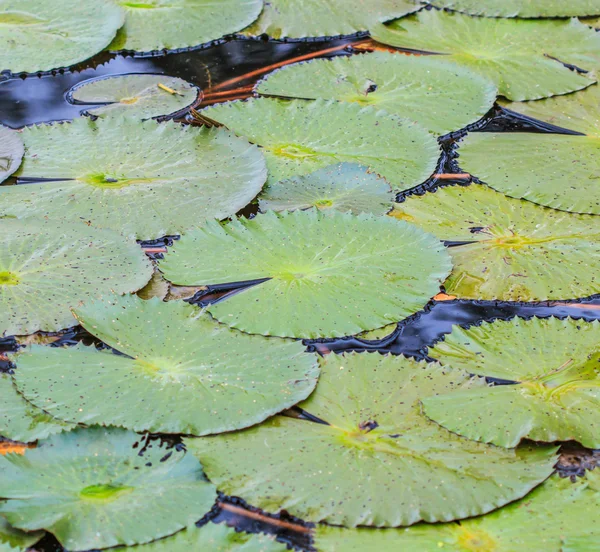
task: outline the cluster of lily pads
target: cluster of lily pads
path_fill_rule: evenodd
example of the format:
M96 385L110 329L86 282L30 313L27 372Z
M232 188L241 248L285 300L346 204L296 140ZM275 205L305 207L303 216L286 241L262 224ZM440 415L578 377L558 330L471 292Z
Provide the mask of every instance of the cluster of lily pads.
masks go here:
M600 449L600 323L558 318L500 320L454 330L425 351L423 359L364 353L317 356L300 340L343 337L377 331L421 311L440 290L462 299L533 302L587 297L600 293L599 83L600 36L585 17L600 16L600 1L436 0L434 7L407 0L270 0L182 1L0 0L0 67L15 73L47 70L75 64L104 49L146 52L195 46L234 32L291 39L366 31L391 50L291 65L264 77L249 100L223 103L201 110L202 126L173 120L197 104L202 91L183 80L162 75L125 75L87 81L68 92L69 101L82 105L81 119L14 130L0 126L0 182L16 176L0 187L0 334L29 343L11 357L12 369L0 375L0 435L33 448L0 458L0 551L27 548L49 531L70 551L140 545L141 552L190 550L283 551L285 546L267 536L238 533L224 525L196 523L211 510L220 492L272 513L282 510L317 525L313 532L316 550L549 550L578 552L593 551L599 540L600 475L592 471L574 483L553 475L561 441ZM439 187L440 137L470 127L493 107L499 95L504 108L555 126L555 133L461 131L457 146L459 166L478 182ZM245 283L237 291L202 308L184 301L170 290ZM56 333L78 324L103 345L51 346ZM161 261L151 261L136 242L180 235ZM183 436L183 446L170 448L143 433ZM259 214L247 218L237 213L254 202ZM414 57L393 49L428 52Z

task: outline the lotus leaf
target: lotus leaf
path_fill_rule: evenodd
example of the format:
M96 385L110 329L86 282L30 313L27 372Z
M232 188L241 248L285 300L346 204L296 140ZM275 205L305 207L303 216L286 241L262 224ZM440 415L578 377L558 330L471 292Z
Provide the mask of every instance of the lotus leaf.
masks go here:
M259 426L241 432L198 439L186 439L187 448L201 460L208 477L223 493L240 497L256 506L272 511L282 509L307 519L348 526L364 525L385 526L409 525L422 520L431 522L446 521L482 514L523 496L550 475L556 460L554 447L523 447L507 450L464 439L427 420L420 412L419 398L457 390L474 385L466 373L402 357L352 353L344 355L329 354L323 362L321 379L314 394L299 407L331 425L284 417L276 417Z
M371 34L377 41L397 47L422 50L440 55L437 59L449 64L467 67L496 83L500 94L512 100L533 100L582 89L595 82L595 77L568 69L563 63L575 65L585 70L593 70L597 65L600 54L600 38L595 31L577 20L523 20L482 18L435 10L424 10L414 16L396 21L387 26L381 25L371 28Z
M267 34L276 39L286 37L297 38L346 35L369 29L373 24L401 17L420 8L417 1L407 0L352 0L269 0L265 4L259 19L245 31L246 34L255 35Z
M559 552L591 552L597 548L600 537L597 527L600 522L600 475L597 470L587 472L585 479L578 479L575 483L555 475L522 500L482 517L463 521L459 524L422 524L405 529L374 530L370 529L342 529L322 526L316 530L315 543L318 550L324 552L362 552L368 550L383 552L411 551L484 552L546 551ZM573 537L586 540L593 546L579 548L566 546L562 543L571 543Z
M493 17L517 17L522 18L591 16L600 14L600 2L596 0L570 0L566 2L562 0L517 0L433 0L432 4L441 8L448 8L473 15Z
M384 215L390 210L394 200L394 196L389 186L385 180L370 172L364 167L350 163L342 163L321 169L311 174L292 178L272 184L260 195L259 206L262 211L271 210L277 211L316 208L325 213L337 211L345 212L350 211L355 214L368 213L375 215Z
M421 309L437 291L451 268L449 257L435 238L412 225L382 217L335 212L325 215L313 209L279 214L272 211L251 220L242 219L223 225L215 221L184 235L160 265L166 278L176 284L199 285L266 280L233 295L226 300L209 306L210 313L221 322L245 332L276 336L313 338L346 336L377 328L401 319Z
M112 51L129 50L144 52L185 48L206 43L241 30L256 20L262 10L263 0L194 0L146 0L140 1L118 0L118 4L124 8L126 13L125 23L108 49Z
M94 229L81 222L66 222L0 219L0 235L3 246L0 250L0 335L30 334L39 330L52 332L76 325L69 309L83 301L109 293L121 294L136 291L144 286L152 276L152 266L138 245L113 231Z
M181 79L162 75L142 74L132 74L97 78L81 82L69 92L68 99L72 102L79 104L104 104L98 107L86 109L85 113L97 117L116 116L121 117L125 115L145 119L161 116L172 116L181 112L196 102L200 93L198 87Z
M109 118L102 120L79 119L69 124L44 125L25 129L23 135L26 147L26 155L18 176L29 179L53 179L49 182L0 187L0 216L52 218L57 219L81 219L99 227L108 227L141 239L152 239L166 235L179 233L208 219L229 217L248 204L259 192L266 178L265 160L256 147L222 129L207 129L167 122L159 124L153 121L140 122L134 119Z
M203 110L203 115L225 125L234 132L261 146L265 154L269 171L268 183L272 184L291 177L309 174L323 167L342 162L351 162L363 165L386 179L396 191L409 189L425 181L435 169L440 152L437 142L425 129L408 121L375 109L354 104L321 100L309 101L297 100L285 102L264 97L243 102L228 102Z
M451 275L444 285L447 293L467 299L518 301L540 301L586 297L600 292L600 281L596 276L600 268L600 220L593 216L561 212L539 206L529 202L510 198L485 186L475 184L468 187L457 186L447 187L420 197L414 196L397 205L392 213L394 217L414 223L444 240L461 243L449 249L454 268Z
M263 534L251 534L240 532L223 524L208 523L200 528L191 527L171 537L148 544L141 548L139 552L187 552L191 551L230 552L285 552L288 548L283 544L276 542L273 538Z
M465 329L456 326L446 339L428 351L430 356L444 363L477 375L518 382L514 385L499 385L472 389L423 399L423 404L426 415L447 429L471 439L506 447L514 447L523 439L548 442L575 440L590 448L600 448L600 322L596 321L590 323L570 319L562 321L556 318L523 320L515 318L507 322L499 321Z
M37 542L43 536L43 532L26 532L16 529L9 524L6 519L0 516L0 551L5 552L14 552L14 550L24 550Z
M0 126L0 183L13 174L18 168L21 162L24 152L24 146L20 137L17 132L1 125Z
M8 500L0 505L0 512L13 526L26 530L46 529L53 534L66 549L76 551L144 543L173 534L203 516L212 506L216 498L215 488L204 478L201 465L193 456L175 448L169 450L152 442L142 454L139 449L140 436L130 431L94 427L55 435L40 443L38 448L27 451L25 456L10 454L0 458L0 495Z
M492 82L467 68L445 63L434 56L411 56L386 52L318 60L288 66L267 76L257 87L258 92L265 95L307 99L318 98L332 99L355 103L362 106L371 105L420 124L435 134L443 134L462 128L479 119L490 110L496 98L497 88Z
M316 386L319 370L315 355L304 353L304 347L300 342L249 336L217 323L207 314L180 301L166 302L156 299L145 301L133 295L87 304L74 310L77 319L85 329L126 356L118 355L81 345L71 348L32 347L31 351L18 355L15 379L18 388L25 398L57 418L88 424L114 425L140 431L202 435L244 428L257 423L305 399Z
M70 66L88 59L105 48L113 39L117 31L123 24L123 11L111 0L62 0L58 1L40 0L0 0L0 71L9 70L14 73L43 71Z

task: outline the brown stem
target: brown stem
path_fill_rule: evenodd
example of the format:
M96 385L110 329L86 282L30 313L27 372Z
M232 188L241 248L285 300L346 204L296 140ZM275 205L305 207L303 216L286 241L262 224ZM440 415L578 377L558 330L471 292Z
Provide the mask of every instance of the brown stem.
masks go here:
M143 251L147 254L162 253L167 253L167 248L165 247L142 247Z
M467 180L471 178L471 175L468 173L438 173L433 175L434 178L440 180Z
M219 502L218 504L220 508L231 513L259 521L282 528L305 534L310 534L311 529L298 524L284 521L255 512L227 503Z

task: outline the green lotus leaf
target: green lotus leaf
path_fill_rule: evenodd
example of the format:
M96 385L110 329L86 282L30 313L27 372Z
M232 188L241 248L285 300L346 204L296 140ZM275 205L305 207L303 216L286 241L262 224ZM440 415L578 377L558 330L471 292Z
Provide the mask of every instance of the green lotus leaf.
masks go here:
M10 454L0 458L0 495L8 500L0 504L0 512L13 526L27 531L45 529L53 534L66 549L76 551L144 543L173 534L202 517L212 506L216 498L215 488L204 477L201 464L190 454L153 443L140 455L140 435L121 429L90 428L55 435L40 443L38 448L27 451L25 456Z
M471 439L506 447L514 447L523 439L547 442L575 440L590 448L600 448L600 330L600 322L550 319L522 320L515 318L507 322L499 321L465 329L455 326L445 340L429 350L429 355L445 364L479 375L518 382L513 385L501 385L478 388L423 399L424 412L427 416L447 429Z
M251 534L240 532L223 524L208 523L200 528L191 527L172 536L143 546L138 552L188 552L192 550L216 552L285 552L288 548L283 544L276 541L271 537L263 534Z
M309 174L321 168L343 162L357 163L384 177L396 191L405 190L423 182L434 172L440 152L437 142L425 129L408 121L375 109L354 104L322 100L308 101L296 100L287 102L265 98L260 98L242 102L228 102L202 110L203 115L225 125L234 132L261 146L266 158L269 172L268 184L272 184L291 177Z
M123 24L123 11L111 0L62 0L58 1L38 0L2 0L0 14L0 71L9 70L13 73L47 71L57 68L70 66L88 59L105 48L113 39L117 31Z
M207 129L167 122L159 124L153 121L140 122L134 119L107 118L103 120L78 119L71 123L29 127L22 132L27 154L17 176L30 179L50 179L54 181L0 187L0 216L49 218L56 219L81 219L99 227L108 227L140 239L152 239L170 234L177 234L206 220L227 218L248 204L261 189L266 177L265 160L256 147L222 129Z
M21 163L24 152L24 146L20 137L16 131L0 125L0 182L2 182L16 171Z
M595 547L597 547L599 536L596 534L593 535L569 537L564 540L564 544L561 549L561 552L588 552L593 551Z
M573 482L555 475L534 490L522 500L508 505L485 516L447 524L422 524L405 529L376 530L372 529L344 529L321 526L316 529L315 544L318 550L324 552L362 552L368 550L380 552L396 552L400 550L431 552L439 550L451 552L514 552L518 551L591 552L596 549L600 535L597 528L600 518L600 474L596 470L586 472L586 478ZM570 543L573 537L587 539L594 546L587 548L565 548L562 543Z
M493 105L497 94L496 86L489 80L466 68L447 64L433 56L410 56L385 52L317 60L288 66L267 76L256 88L261 94L293 98L313 99L320 98L339 100L365 106L371 105L420 124L435 134L444 134L464 127L485 115Z
M508 17L531 18L548 17L546 18L561 17L591 16L600 14L600 2L596 0L571 0L567 2L560 0L529 0L525 2L521 0L433 0L432 4L441 8L448 8L473 15L493 17Z
M106 294L122 294L136 291L144 286L152 276L152 265L138 245L113 231L94 229L81 222L65 222L4 219L0 221L0 236L3 246L0 250L0 335L23 335L41 331L53 332L76 325L70 309L87 300Z
M16 357L18 367L14 376L18 389L26 399L57 418L89 424L115 425L139 431L203 435L239 429L255 424L305 399L314 389L320 371L315 355L305 353L301 342L250 336L216 323L209 315L180 301L166 302L156 299L145 301L133 295L86 304L73 310L77 319L85 329L126 356L117 355L91 347L53 348L36 346Z
M260 195L259 206L262 211L271 210L277 211L316 208L325 213L338 211L345 212L350 211L355 214L368 213L375 215L384 215L390 210L394 200L394 195L385 180L370 172L364 167L350 163L339 163L319 170L310 174L292 178L272 184Z
M200 93L198 87L179 78L152 74L132 74L104 77L84 81L71 90L68 96L68 100L81 104L105 104L98 107L87 109L84 113L98 117L115 116L119 117L128 116L144 119L162 116L172 116L184 110L196 102Z
M367 30L374 24L401 17L420 9L419 2L410 0L369 0L367 4L361 0L271 0L266 2L259 18L255 23L245 30L245 34L252 35L266 34L277 39L285 37L297 38L346 35Z
M550 475L556 460L554 447L523 447L513 450L502 449L464 439L427 420L421 413L419 398L485 384L469 378L466 373L402 357L352 353L344 355L328 354L323 361L322 374L316 392L299 407L331 425L278 416L257 427L233 434L186 440L187 448L201 460L208 478L225 494L240 497L258 507L271 511L282 509L306 519L347 526L365 525L384 526L410 525L421 520L432 522L452 520L485 513L523 496Z
M5 552L13 552L16 550L22 551L30 547L42 538L44 532L25 532L11 526L6 520L6 519L0 516L0 551Z
M210 305L208 309L217 320L242 331L255 334L310 338L346 336L377 328L406 317L421 309L437 291L451 268L449 257L435 238L414 226L382 217L335 212L325 215L313 210L278 213L270 211L251 220L241 219L222 225L215 221L183 236L160 264L160 269L171 283L185 285L206 285L269 279L230 296L227 300Z
M396 47L420 50L442 55L436 58L447 64L467 67L493 81L497 86L500 94L512 100L538 99L582 89L595 82L595 77L578 73L567 68L560 62L575 65L585 70L593 70L597 65L600 54L600 38L595 31L577 20L526 20L481 18L435 10L424 10L413 16L396 21L387 26L379 25L371 29L371 34L375 40Z
M255 21L261 12L263 0L198 0L143 0L137 1L117 0L118 4L124 8L126 14L125 23L108 49L112 51L129 50L144 52L185 48L206 43L241 30Z
M600 282L596 277L600 264L600 219L594 216L568 213L542 207L529 202L511 198L482 185L474 184L468 187L457 186L447 187L420 197L414 195L395 207L392 216L411 222L445 240L452 242L468 242L449 248L454 270L444 285L447 293L467 299L518 301L539 301L578 298L600 293Z

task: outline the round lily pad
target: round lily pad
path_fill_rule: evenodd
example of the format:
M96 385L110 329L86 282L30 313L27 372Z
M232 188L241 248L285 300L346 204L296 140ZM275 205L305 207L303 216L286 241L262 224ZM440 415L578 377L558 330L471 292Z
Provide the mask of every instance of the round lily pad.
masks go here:
M394 200L394 195L386 181L362 166L350 163L342 163L321 169L310 174L292 178L272 184L259 197L259 206L262 211L273 210L277 211L316 208L325 213L337 211L345 212L350 211L355 214L368 213L375 215L384 215L390 210Z
M48 71L52 69L70 66L88 59L105 48L113 39L124 20L124 12L111 0L62 0L58 1L38 0L2 0L0 17L0 71L27 72Z
M180 301L164 302L157 298L146 301L135 296L126 296L87 304L74 310L78 322L88 331L126 356L79 345L72 348L55 348L36 346L16 357L18 367L14 376L18 389L27 400L60 419L88 424L116 425L139 431L201 435L223 432L251 426L305 399L314 389L320 371L315 355L307 353L301 342L250 336L216 323L207 313Z
M126 11L125 23L108 49L112 51L129 50L144 52L185 48L206 43L241 30L255 21L261 12L263 0L198 0L142 0L138 1L118 0L118 4Z
M423 10L416 15L396 21L386 26L380 25L371 28L371 34L375 40L396 47L420 50L440 55L437 59L447 64L464 66L492 80L497 86L500 94L512 100L538 99L582 89L597 81L591 74L582 74L568 68L563 63L575 65L584 70L593 70L597 65L600 54L600 38L594 30L577 20L526 20L483 18L435 10Z
M138 245L113 231L94 229L81 222L65 222L4 219L0 225L0 235L3 246L0 250L0 335L23 335L41 331L54 332L77 324L69 309L79 305L83 301L106 294L122 294L136 291L144 286L152 276L152 265Z
M371 105L420 124L435 134L444 134L464 127L485 115L494 104L497 92L495 84L467 68L445 63L434 56L411 56L386 52L318 60L291 65L270 74L258 85L257 90L260 94L294 98L314 99L318 98L333 99L365 106Z
M0 495L8 500L0 504L0 512L13 526L27 531L41 529L51 532L67 550L78 551L144 543L175 533L204 516L216 500L215 488L204 477L201 464L191 455L175 448L169 449L153 441L141 452L141 435L121 429L107 429L94 427L55 435L40 443L38 448L26 451L25 457L13 454L0 457Z
M461 142L459 151L461 167L470 172L495 189L512 197L523 198L552 208L583 213L600 214L600 160L600 86L595 85L579 92L535 102L509 103L506 107L518 112L585 135L522 133L471 133Z
M29 548L41 539L44 534L43 532L25 532L13 527L0 515L0 551L5 552L13 552L16 550L22 551Z
M102 77L84 81L72 89L67 96L69 101L78 104L104 104L98 107L86 109L85 113L96 117L117 116L129 116L144 119L162 116L173 116L183 111L198 100L200 92L198 87L179 78L162 75L144 74L125 75Z
M0 188L0 216L48 218L85 221L95 226L111 228L139 239L150 239L180 233L209 219L229 217L248 204L260 191L266 178L265 160L256 147L222 129L206 129L169 122L140 121L135 119L108 118L102 120L78 119L71 123L29 127L22 132L27 154L17 176L29 179L53 179L49 181Z
M517 382L513 385L486 386L423 399L424 414L446 428L467 438L506 447L514 447L523 439L548 442L575 440L590 448L600 448L600 321L587 322L568 319L563 321L555 318L523 320L515 318L510 321L498 321L469 328L454 327L452 333L429 350L429 356L473 374Z
M186 440L187 448L201 460L208 478L225 494L240 497L252 504L270 511L284 510L306 519L353 527L358 525L389 526L411 525L421 520L430 522L447 521L486 513L523 496L551 474L556 460L554 447L531 446L510 450L489 446L462 438L429 421L421 414L419 398L459 390L471 384L466 373L402 357L352 353L325 357L321 379L314 394L299 406L330 425L286 417L277 417L257 427L228 435Z
M600 293L600 279L596 278L600 267L600 217L568 213L542 207L529 202L511 198L482 185L474 184L468 187L456 186L446 187L420 197L414 195L396 206L391 216L414 223L443 240L461 243L449 248L454 270L444 285L447 293L466 299L517 301L540 301L581 298Z
M359 0L269 0L265 4L259 19L244 32L249 35L267 34L276 39L285 37L296 38L347 35L368 29L375 23L387 21L400 17L420 9L419 3L411 0L370 0L366 2Z
M473 15L493 17L516 17L523 18L592 16L600 14L600 2L596 0L570 0L566 3L562 0L517 0L434 0L430 2L437 7L448 8Z
M289 337L313 338L346 336L381 327L417 312L438 292L441 283L451 269L449 258L438 240L414 226L384 217L335 212L325 215L313 210L278 213L270 211L251 220L241 219L222 225L215 221L184 235L160 264L160 269L171 282L182 285L202 285L265 280L231 296L227 300L210 305L207 310L219 321L248 333Z
M291 177L309 174L321 168L340 162L350 162L363 165L386 179L396 191L405 190L423 182L434 172L440 152L437 141L421 126L371 107L365 107L355 104L321 100L310 101L296 100L286 102L267 98L259 98L241 102L227 102L203 110L202 115L225 125L234 132L261 146L266 158L269 172L268 183L272 184Z
M522 500L508 505L485 516L447 524L422 524L402 530L347 529L319 526L316 530L315 545L318 550L324 552L362 552L369 550L380 552L415 551L481 552L548 551L591 552L596 549L600 535L597 528L600 521L600 470L587 471L585 480L580 478L573 482L555 475L534 490ZM566 548L562 543L570 543L576 538L582 542L594 543L590 548Z
M0 183L13 174L19 168L24 152L24 145L19 135L16 131L0 125Z

